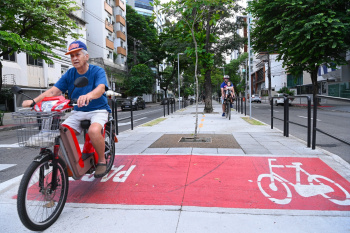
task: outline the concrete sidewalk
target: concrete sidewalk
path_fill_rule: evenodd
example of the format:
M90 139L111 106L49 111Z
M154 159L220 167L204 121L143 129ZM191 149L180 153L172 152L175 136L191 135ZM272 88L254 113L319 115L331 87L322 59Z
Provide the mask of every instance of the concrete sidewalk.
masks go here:
M151 146L165 135L174 134L193 134L195 127L195 104L165 117L165 120L152 126L140 126L118 135L119 141L116 145L116 157L115 166L124 165L128 170L120 173L116 169L114 178L106 177L100 181L86 177L79 181L71 181L68 200L59 220L44 232L199 232L340 232L350 232L350 195L350 165L336 155L319 148L313 150L307 147L305 142L292 136L284 137L282 132L267 125L251 125L241 118L245 116L232 111L232 119L221 117L221 107L217 102L214 106L214 113L198 115L198 135L226 135L234 138L239 145L239 148L229 148L193 146L185 147L155 147ZM16 213L16 200L12 197L16 195L21 176L0 184L0 226L3 232L28 232L21 223ZM312 174L319 174L318 180L325 177L335 182L325 182L339 193L334 198L330 193L314 195L310 192L302 194L294 183L296 169L290 169L292 163L302 163L301 168ZM287 178L291 183L275 177L281 187L289 187L291 193L288 198L273 198L272 193L260 178L269 178L269 173L272 168L280 175ZM269 159L277 166L268 167ZM279 205L282 199L291 203ZM204 105L199 105L199 112L203 111ZM279 173L282 167L289 171Z

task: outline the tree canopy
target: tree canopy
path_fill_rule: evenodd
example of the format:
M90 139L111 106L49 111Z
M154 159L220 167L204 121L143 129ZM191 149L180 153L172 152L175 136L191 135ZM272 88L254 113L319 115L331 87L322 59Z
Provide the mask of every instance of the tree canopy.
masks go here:
M74 38L78 38L78 34L73 32L72 29L78 28L75 22L69 15L74 11L78 9L75 2L71 0L34 0L0 0L0 58L7 55L11 55L15 52L24 52L36 58L41 58L50 63L52 63L51 57L60 58L52 49L62 47L66 47L65 39L69 36ZM0 91L2 86L2 64L0 59Z
M291 74L298 74L304 71L311 73L311 77L314 88L314 96L317 92L317 70L320 65L325 64L329 67L345 64L345 52L350 49L350 2L347 0L281 0L277 1L263 0L251 2L249 10L254 18L254 24L251 35L252 42L252 46L256 52L262 51L267 52L278 52L277 60L282 60L284 65Z
M152 93L154 81L154 75L152 71L147 65L143 64L134 65L130 72L129 78L124 80L124 86L126 87L127 91L126 91L128 95L133 95L133 96Z
M132 67L134 65L141 64L153 59L154 61L158 60L157 51L158 45L158 36L156 28L154 26L153 22L151 22L151 17L144 16L138 13L130 6L126 4L126 18L128 37L128 67Z
M227 53L231 52L239 47L242 40L236 32L240 25L231 19L240 8L234 0L186 0L182 1L172 1L162 5L168 16L176 19L176 26L180 33L183 42L192 43L192 46L186 47L186 55L193 59L193 63L198 65L198 69L195 69L195 77L198 73L203 75L204 79L204 86L206 99L205 102L205 112L210 112L213 110L211 101L212 91L212 87L211 72L215 66L221 66ZM215 64L218 60L219 62Z

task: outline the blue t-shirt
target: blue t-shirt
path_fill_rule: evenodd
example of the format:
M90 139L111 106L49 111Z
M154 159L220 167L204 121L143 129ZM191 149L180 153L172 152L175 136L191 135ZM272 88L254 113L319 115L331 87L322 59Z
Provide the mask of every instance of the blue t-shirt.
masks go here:
M223 87L227 86L227 83L225 81L221 84L220 88L225 88ZM232 83L231 82L231 87L234 87Z
M68 89L68 96L71 95L71 99L78 99L80 95L84 95L95 89L98 85L103 84L105 85L106 89L108 89L107 79L104 71L101 67L90 64L88 71L84 74L79 74L74 67L68 70L58 81L54 86L61 90L64 94ZM107 98L105 92L100 98L92 100L87 106L79 107L75 105L74 110L87 112L97 110L103 110L105 109L111 112L111 110L108 104ZM87 86L79 88L80 87L76 87L72 93L74 86L74 81L78 78L83 76L87 77L89 81Z

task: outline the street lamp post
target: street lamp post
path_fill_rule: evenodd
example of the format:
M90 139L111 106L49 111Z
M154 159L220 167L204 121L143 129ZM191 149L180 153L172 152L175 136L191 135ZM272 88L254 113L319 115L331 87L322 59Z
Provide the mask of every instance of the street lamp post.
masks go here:
M140 64L145 64L154 60L155 59L151 59L147 61L143 63Z
M249 12L247 16L238 16L240 17L247 18L248 24L248 56L248 66L249 84L249 116L251 120L251 114L252 110L251 105L251 80L251 63L251 57L250 50L251 52L250 41L250 19L251 17Z
M178 94L179 108L180 110L180 79L179 64L179 55L183 55L185 53L180 53L176 54L178 55Z
M224 78L225 76L225 68L223 67L219 67L217 68L222 68L223 70Z

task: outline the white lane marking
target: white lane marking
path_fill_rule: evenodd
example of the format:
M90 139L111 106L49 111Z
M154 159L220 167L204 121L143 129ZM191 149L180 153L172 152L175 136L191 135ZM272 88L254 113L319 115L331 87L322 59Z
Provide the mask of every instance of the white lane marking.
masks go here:
M11 167L15 166L17 164L0 164L0 171L4 170Z
M15 144L0 144L0 148L19 148L19 147L18 143L13 143Z
M298 117L307 119L309 117L302 116L298 116ZM321 121L322 120L316 119L317 121ZM313 118L310 119L313 120Z
M131 123L132 122L129 122L125 123L118 123L118 126L130 125ZM136 120L134 120L134 122L142 120L148 118L146 117L142 117L144 118L140 118Z

